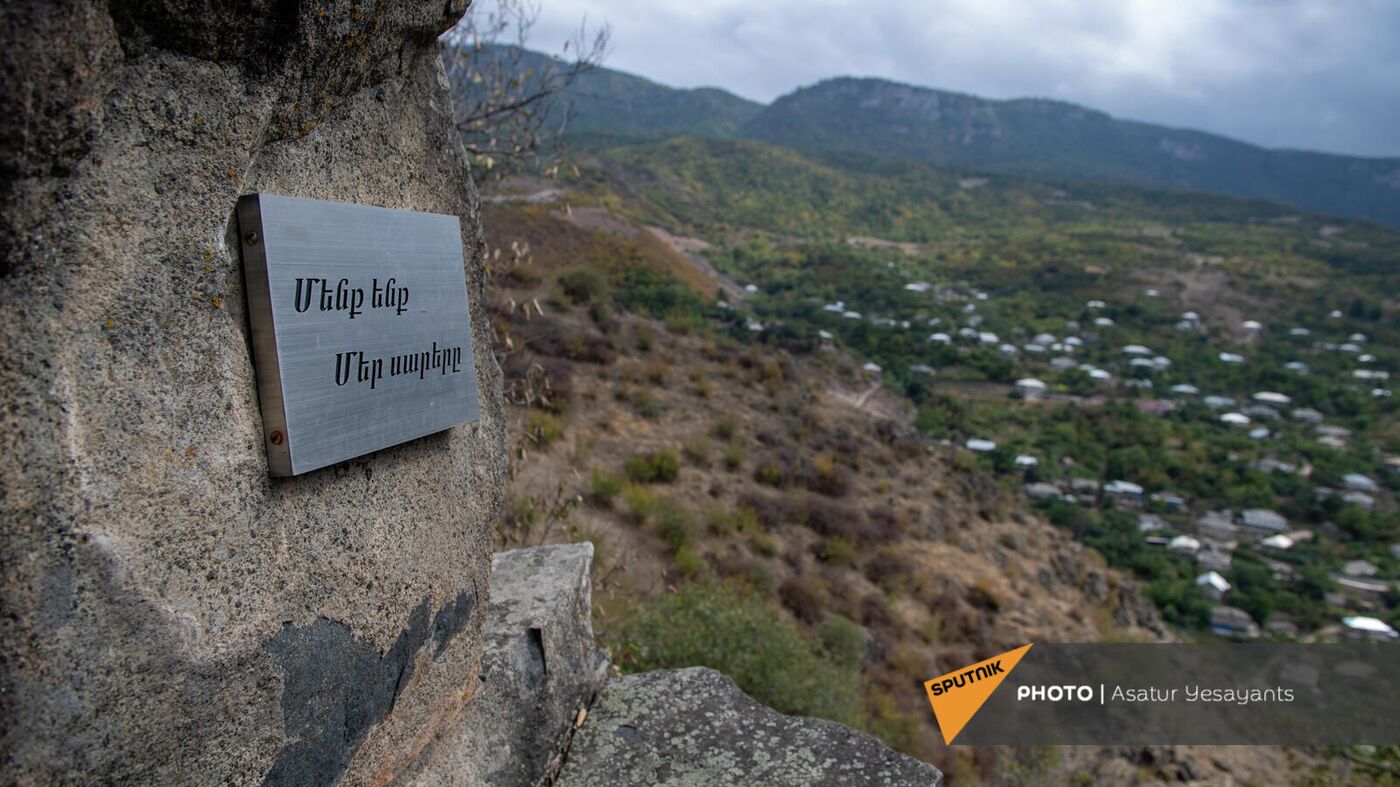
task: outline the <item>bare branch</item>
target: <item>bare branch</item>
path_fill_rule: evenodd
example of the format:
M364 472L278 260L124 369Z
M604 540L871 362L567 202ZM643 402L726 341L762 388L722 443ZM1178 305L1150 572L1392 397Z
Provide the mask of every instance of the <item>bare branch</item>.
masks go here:
M606 55L610 32L606 24L590 34L585 21L563 46L563 52L572 54L572 59L529 52L525 46L539 13L539 5L531 0L497 0L485 5L474 4L460 23L441 37L442 54L452 87L455 119L467 149L478 165L489 171L500 165L510 168L533 166L553 172L561 151L561 139L571 115L566 93L580 77L597 68Z

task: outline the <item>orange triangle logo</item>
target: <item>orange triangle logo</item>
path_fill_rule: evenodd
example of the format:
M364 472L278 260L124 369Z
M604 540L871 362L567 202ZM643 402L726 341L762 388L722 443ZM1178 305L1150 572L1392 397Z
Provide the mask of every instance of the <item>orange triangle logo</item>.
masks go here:
M926 681L924 685L946 744L951 744L953 740L1032 646L1027 645Z

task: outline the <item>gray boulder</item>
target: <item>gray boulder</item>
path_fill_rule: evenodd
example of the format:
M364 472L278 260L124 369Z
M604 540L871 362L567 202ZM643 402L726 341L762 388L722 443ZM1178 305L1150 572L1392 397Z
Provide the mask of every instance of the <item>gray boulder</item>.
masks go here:
M491 785L501 787L535 785L556 773L561 755L580 716L607 679L608 655L596 642L592 633L590 573L594 546L583 543L498 552L493 558L491 582L492 602L485 627L486 649L482 657L479 683L461 721L441 736L411 782L428 785Z
M894 752L872 737L835 722L782 715L748 697L727 677L706 667L648 672L613 680L604 688L583 726L574 737L557 784L563 787L682 785L879 785L939 785L943 776L933 766Z

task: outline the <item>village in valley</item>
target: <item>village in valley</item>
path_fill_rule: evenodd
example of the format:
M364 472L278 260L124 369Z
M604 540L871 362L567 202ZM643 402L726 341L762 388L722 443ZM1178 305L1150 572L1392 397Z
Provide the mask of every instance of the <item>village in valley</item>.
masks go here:
M868 358L854 376L905 391L919 405L918 423L931 441L1018 486L1030 503L1118 567L1136 573L1167 620L1194 636L1249 640L1397 639L1400 544L1396 534L1396 489L1400 487L1400 460L1364 433L1391 404L1389 347L1355 328L1367 304L1280 316L1277 310L1246 317L1236 306L1210 298L1215 320L1192 308L1187 287L1123 289L1050 310L1010 288L1004 298L970 285L907 279L907 247L879 257L867 239L851 239L868 272L845 297L826 299L773 285L746 284L743 305L719 304L736 316L734 332L758 341L775 332L788 344L798 335L833 357L852 347ZM732 264L735 275L759 270Z

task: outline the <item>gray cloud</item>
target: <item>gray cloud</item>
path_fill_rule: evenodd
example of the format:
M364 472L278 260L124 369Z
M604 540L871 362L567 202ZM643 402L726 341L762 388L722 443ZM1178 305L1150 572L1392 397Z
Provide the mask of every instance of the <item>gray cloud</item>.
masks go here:
M554 52L583 19L613 26L613 48L606 65L674 86L718 86L762 102L832 75L874 76L994 98L1049 97L1102 109L1120 117L1220 133L1270 147L1291 147L1373 156L1400 156L1400 3L1386 0L931 0L845 2L836 0L539 0L541 14L530 41L533 47Z

